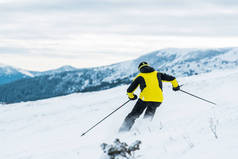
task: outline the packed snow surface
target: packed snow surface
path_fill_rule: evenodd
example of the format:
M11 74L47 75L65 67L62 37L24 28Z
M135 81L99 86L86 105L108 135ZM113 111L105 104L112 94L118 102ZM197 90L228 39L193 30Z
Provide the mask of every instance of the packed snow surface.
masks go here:
M238 154L238 104L237 100L238 80L238 69L234 70L216 72L183 78L178 78L179 83L184 85L182 89L189 92L217 103L217 105L213 105L188 95L181 92L173 92L170 83L164 83L164 102L158 109L152 122L144 121L142 117L137 120L130 133L118 134L118 130L125 117L134 106L135 101L130 102L84 136L81 138L81 134L122 104L127 101L126 90L128 86L122 86L103 91L90 93L78 93L66 96L32 102L21 103L8 105L0 105L0 159L103 159L103 153L100 146L103 142L110 144L117 138L124 142L130 144L137 140L142 140L141 150L136 153L139 159L222 159L226 158L236 159Z

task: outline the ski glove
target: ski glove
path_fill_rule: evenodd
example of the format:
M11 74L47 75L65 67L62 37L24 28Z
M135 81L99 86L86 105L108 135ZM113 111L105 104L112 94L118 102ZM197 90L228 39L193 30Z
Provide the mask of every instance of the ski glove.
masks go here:
M133 94L133 97L129 96L127 97L131 100L136 100L137 99L137 95Z
M176 86L178 87L173 87L173 91L179 91L180 90L180 86Z

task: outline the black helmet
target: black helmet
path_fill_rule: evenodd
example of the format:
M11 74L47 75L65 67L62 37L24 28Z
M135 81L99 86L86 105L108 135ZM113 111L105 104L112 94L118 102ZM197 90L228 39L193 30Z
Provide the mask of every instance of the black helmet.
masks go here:
M139 70L145 66L149 66L150 65L146 62L144 61L140 63L138 67Z

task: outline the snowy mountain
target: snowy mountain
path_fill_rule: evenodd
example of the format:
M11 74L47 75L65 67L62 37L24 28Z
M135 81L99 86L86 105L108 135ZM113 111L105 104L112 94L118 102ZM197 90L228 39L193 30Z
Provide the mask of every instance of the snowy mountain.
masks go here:
M18 68L15 68L11 66L0 64L0 85L2 84L11 83L11 82L19 80L25 78L32 78L38 76L51 75L59 73L69 71L73 71L78 69L71 66L63 66L59 68L47 71L42 72L32 71L22 69Z
M48 98L58 96L79 92L86 92L102 90L115 87L124 84L129 84L138 72L137 66L142 61L147 61L152 66L159 71L168 73L177 77L181 77L195 75L216 70L223 70L231 68L237 68L238 64L238 48L222 48L220 49L165 49L153 52L140 57L137 59L107 66L74 70L61 72L62 73L49 74L42 76L38 76L34 78L19 80L15 82L1 86L0 87L0 102L10 103Z
M22 69L15 68L7 65L0 64L0 85L3 84L8 83L24 78L31 77L29 78L34 77L34 74L29 71Z
M217 103L215 106L180 92L173 92L169 83L164 83L164 101L157 111L153 121L149 122L142 120L143 116L137 120L130 133L118 134L118 130L124 119L134 106L135 101L130 102L89 132L89 133L82 137L80 135L100 120L117 108L127 100L126 91L128 85L118 87L97 92L81 93L76 93L71 95L32 102L27 102L8 105L0 105L0 159L7 159L105 159L100 146L103 142L112 143L117 137L122 141L130 144L136 140L142 140L141 149L136 154L136 159L223 159L227 158L232 159L236 159L238 150L238 111L237 96L234 92L238 91L238 68L233 70L219 71L188 77L179 77L177 82L185 84L182 89L189 92ZM214 131L218 138L215 138Z
M72 71L78 70L79 69L68 65L66 65L59 68L55 69L53 69L48 71L40 72L35 73L35 77L36 76L51 75L63 72Z

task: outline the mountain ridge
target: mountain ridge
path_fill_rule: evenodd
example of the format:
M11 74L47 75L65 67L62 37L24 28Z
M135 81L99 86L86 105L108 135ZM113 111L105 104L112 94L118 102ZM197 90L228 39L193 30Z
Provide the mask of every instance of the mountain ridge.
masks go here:
M0 64L0 85L3 84L9 83L20 79L30 77L34 77L34 75L29 71L23 69L15 68L11 66L3 64Z
M41 76L51 74L61 73L61 72L77 70L79 68L77 68L67 65L62 66L56 69L51 69L47 71L33 71L19 68L8 65L2 64L0 62L0 85L6 84L9 83L25 78L32 78L37 76Z
M25 101L35 100L70 94L77 92L84 92L97 91L112 88L124 84L129 84L138 73L137 65L142 61L146 61L158 71L167 73L177 77L181 77L195 75L208 72L215 70L223 70L231 68L236 68L238 65L238 48L201 49L164 49L152 52L142 56L134 60L127 61L106 66L97 67L72 70L53 74L49 74L41 76L19 80L15 82L0 86L0 92L5 92L0 94L0 101L6 103L11 103Z

